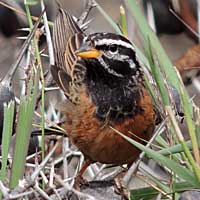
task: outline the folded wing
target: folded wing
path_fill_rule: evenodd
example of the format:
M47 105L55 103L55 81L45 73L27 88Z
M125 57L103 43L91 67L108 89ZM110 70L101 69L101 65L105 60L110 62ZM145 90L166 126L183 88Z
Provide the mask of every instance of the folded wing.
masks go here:
M85 72L86 70L84 61L79 58L75 55L75 51L79 48L85 35L79 27L73 18L69 13L64 10L60 8L56 19L54 24L53 31L53 42L55 61L55 65L51 67L51 72L54 79L58 85L64 92L67 98L74 103L78 103L79 99L78 98L78 90L81 84L84 79Z

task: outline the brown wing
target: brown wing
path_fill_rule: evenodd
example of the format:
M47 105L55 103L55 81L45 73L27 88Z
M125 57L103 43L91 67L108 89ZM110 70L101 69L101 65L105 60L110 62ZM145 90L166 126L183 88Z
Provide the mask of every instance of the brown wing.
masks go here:
M64 66L65 64L65 57L64 55L66 50L66 46L69 39L71 37L76 34L81 33L80 35L84 34L77 24L76 23L71 15L63 9L59 8L59 10L58 14L54 23L53 32L53 43L55 58L55 64L59 66Z
M51 66L51 70L53 78L59 86L64 92L67 97L74 103L78 103L78 88L84 78L85 72L85 64L83 60L77 58L74 52L79 48L83 40L84 34L72 17L69 13L64 10L60 8L56 19L54 24L53 31L53 42L55 61L55 66Z

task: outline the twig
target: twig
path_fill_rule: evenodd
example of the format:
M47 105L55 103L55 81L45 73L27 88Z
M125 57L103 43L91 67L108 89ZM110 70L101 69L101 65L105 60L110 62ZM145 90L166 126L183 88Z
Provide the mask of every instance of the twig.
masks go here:
M14 194L9 196L8 200L15 199L19 199L26 196L30 195L35 191L28 191L26 192L21 193L17 194Z
M55 145L49 153L41 163L35 170L31 176L30 179L22 179L24 180L20 182L24 184L22 184L17 187L11 191L8 190L8 191L5 190L5 186L3 186L3 184L0 180L0 189L4 195L4 199L15 199L12 197L16 197L16 195L27 195L27 193L22 193L32 186L36 185L35 184L35 181L38 176L40 173L40 172L45 166L48 161L51 157L55 151L58 145L58 143L55 144Z
M176 18L182 22L185 27L189 29L190 32L191 30L192 35L193 33L195 37L196 36L198 38L200 38L199 34L187 23L182 19L181 20L181 16L180 18L176 13L177 12L175 12L170 8L169 10Z
M54 158L51 163L50 176L49 181L49 185L52 189L53 187L53 174L55 173L54 168L55 163L54 165L55 161L54 163Z
M21 11L20 10L13 7L3 2L0 2L0 6L1 5L19 14L23 16L26 16L26 13ZM32 16L31 16L34 21L38 21L38 17Z
M99 179L102 181L111 181L119 174L124 170L121 166L120 168L116 169L117 170L111 171L111 172L106 174Z
M68 163L66 151L67 152L69 148L69 139L67 138L63 138L62 147L63 162L63 171L64 179L67 179L69 177L68 170Z
M24 54L32 39L35 33L40 22L42 16L45 10L44 9L34 26L28 37L24 43L18 56L16 61L11 67L6 75L2 80L2 84L4 84L8 87L9 87L12 80L14 74L21 61L23 56L24 56Z
M96 2L93 0L88 0L88 2L84 11L79 18L77 22L80 27L83 23L84 25L84 23L87 18L89 14L92 9L93 8L97 6Z
M52 43L50 31L48 23L47 16L46 12L45 11L43 16L44 24L44 25L46 33L46 38L47 44L50 60L50 65L54 65L55 61L54 60L53 45ZM44 2L45 1L41 0L41 7L43 11L45 8Z
M33 188L45 199L48 200L54 200L48 196L44 191L44 190L41 189L38 185L39 184L35 184Z
M64 198L61 198L61 197L57 190L53 188L52 190L54 191L55 195L53 195L56 197L52 197L54 196L52 195L50 197L55 200L57 196L57 198L58 200L62 200Z
M71 191L79 197L83 197L85 199L91 200L95 200L95 198L93 196L86 194L83 193L77 190L76 190L68 184L63 182L63 181L58 175L54 174L55 179L66 189L66 191L70 192Z
M132 176L132 173L133 175L136 171L141 161L145 155L145 154L143 151L140 155L138 160L137 161L136 163L135 161L129 169L127 173L124 177L123 179L123 183L125 187L128 186L129 183ZM155 139L158 135L162 129L166 122L166 118L160 125L155 132L155 133L148 143L147 143L146 147L150 147L150 146Z
M3 2L0 2L0 6L1 5L19 14L19 15L26 16L26 13L21 11L21 10L15 8ZM33 16L31 16L32 20L37 21L38 21L39 17ZM53 26L53 23L52 22L48 22L49 25Z
M41 163L38 167L33 173L31 177L31 180L34 181L37 177L42 169L44 168L46 164L53 154L58 146L58 141L49 153Z
M97 179L96 178L100 175L103 170L104 168L105 170L106 164L103 164L100 168L92 179L92 181Z
M3 196L7 196L9 191L9 189L3 185L2 181L0 179L0 191L2 192Z

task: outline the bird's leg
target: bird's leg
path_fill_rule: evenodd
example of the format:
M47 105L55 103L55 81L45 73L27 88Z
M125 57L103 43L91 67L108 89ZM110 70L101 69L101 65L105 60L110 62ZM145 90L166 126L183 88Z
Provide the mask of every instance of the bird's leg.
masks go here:
M78 190L80 190L80 186L86 183L86 180L83 179L83 175L86 170L91 163L89 160L85 160L84 164L83 165L79 171L75 179L74 185L74 189L75 188Z
M81 176L82 178L82 174L83 175L85 171L91 163L89 160L85 160L84 164L83 165L79 171L77 176Z

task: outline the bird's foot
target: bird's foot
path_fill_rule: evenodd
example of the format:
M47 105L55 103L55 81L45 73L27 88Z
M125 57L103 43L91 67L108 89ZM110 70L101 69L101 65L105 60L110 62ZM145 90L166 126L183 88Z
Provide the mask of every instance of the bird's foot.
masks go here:
M81 176L79 175L75 178L74 187L75 189L79 191L81 190L81 186L83 185L87 185L88 183L88 181Z
M114 179L114 189L116 193L121 195L123 198L124 199L128 199L128 190L125 186L124 188L123 181L124 172L121 172L121 173L117 175Z

